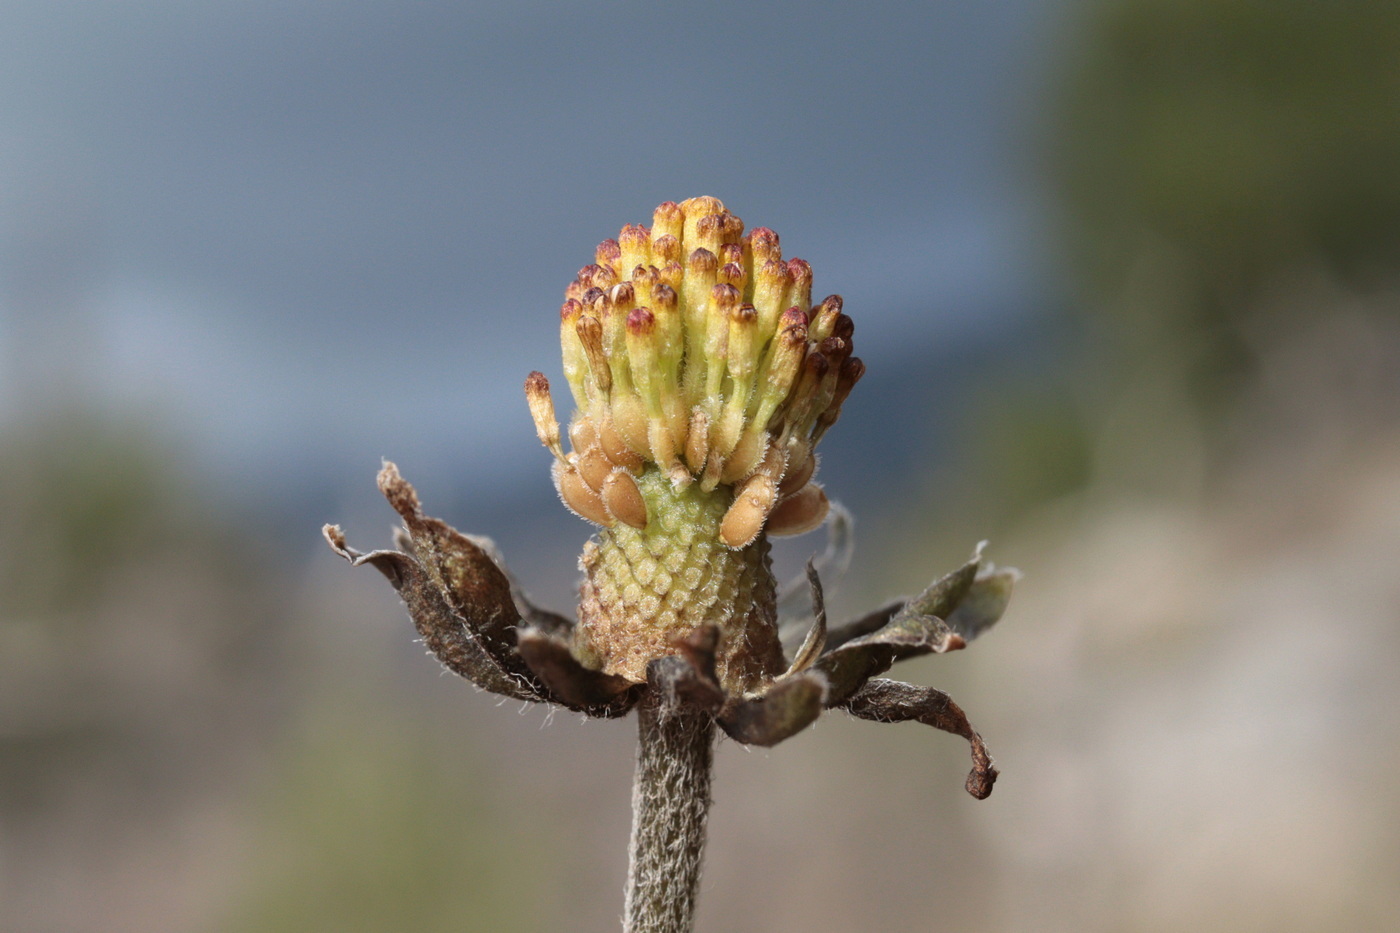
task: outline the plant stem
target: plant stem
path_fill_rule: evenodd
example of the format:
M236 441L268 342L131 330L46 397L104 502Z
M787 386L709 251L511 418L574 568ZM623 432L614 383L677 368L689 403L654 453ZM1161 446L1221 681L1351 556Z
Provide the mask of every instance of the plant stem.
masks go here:
M710 790L715 726L711 715L695 708L667 703L661 690L652 689L638 707L639 747L633 794L633 820L624 925L624 933L691 933L705 840L706 822L711 801Z

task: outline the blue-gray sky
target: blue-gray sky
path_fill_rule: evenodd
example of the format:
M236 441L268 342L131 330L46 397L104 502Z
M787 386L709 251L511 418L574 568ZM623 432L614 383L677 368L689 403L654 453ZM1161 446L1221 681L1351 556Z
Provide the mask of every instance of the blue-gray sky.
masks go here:
M842 292L857 323L857 350L874 370L925 366L980 329L1024 313L1044 298L1038 271L1036 190L1026 177L1026 128L1038 102L1055 0L815 5L798 3L336 2L9 0L0 14L0 276L0 413L19 418L76 392L118 409L148 406L191 443L201 464L236 491L275 471L336 490L361 485L381 454L417 465L416 475L469 476L480 488L508 487L534 442L519 387L530 368L557 374L556 313L563 288L597 243L663 200L713 193L750 224L777 228L786 252L814 263L817 293Z

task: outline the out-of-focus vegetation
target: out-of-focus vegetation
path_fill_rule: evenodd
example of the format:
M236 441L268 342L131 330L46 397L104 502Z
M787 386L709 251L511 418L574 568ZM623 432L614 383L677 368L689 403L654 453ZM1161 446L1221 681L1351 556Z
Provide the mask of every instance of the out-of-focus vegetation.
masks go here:
M1400 36L1400 7L1390 4L1216 0L1133 0L1081 4L1066 34L1042 128L1070 310L1058 320L1074 347L1042 373L993 372L967 420L970 456L951 471L952 500L930 497L953 536L995 529L994 551L1029 571L1004 625L976 650L971 689L958 695L969 709L991 710L981 728L1010 738L1014 761L973 847L991 857L983 884L998 892L995 922L979 916L954 927L1056 930L1379 930L1400 910L1397 784L1400 779L1400 691L1391 672L1400 656L1400 590L1392 570L1400 545ZM913 548L889 564L906 580L927 555Z
M248 523L213 508L178 452L138 422L71 413L6 431L0 459L0 789L0 928L7 930L244 930L533 929L557 905L539 891L551 878L549 857L530 848L551 808L499 802L513 793L473 752L481 743L395 686L393 663L411 651L411 628L379 625L396 615L391 596L376 604L324 598L318 586L299 587L290 563L302 549L258 537ZM371 624L391 635L369 659L349 647L344 632ZM411 668L431 678L431 664Z
M1309 437L1322 408L1342 408L1336 428L1382 424L1396 412L1394 385L1382 372L1395 353L1400 283L1400 8L1392 4L1306 2L1278 4L1255 0L1091 0L1072 8L1039 125L1040 163L1051 186L1056 253L1063 261L1066 314L1056 316L1072 347L1047 367L1008 367L988 374L965 422L972 456L953 480L958 528L1001 528L1034 505L1097 482L1132 494L1173 496L1197 490L1226 457L1258 446L1264 427ZM1309 390L1324 395L1291 414L1282 412ZM1309 373L1280 372L1311 352Z
M392 691L375 696L344 688L325 691L300 714L263 802L265 815L252 837L253 863L225 928L256 933L323 931L503 931L540 929L551 905L538 894L548 875L547 852L530 847L549 835L534 820L511 820L510 786L480 780L487 769L472 766L470 751L478 743L447 741L452 733L435 731L392 702Z
M1280 306L1308 275L1328 276L1343 288L1365 292L1394 286L1400 247L1400 71L1400 7L1382 3L1270 3L1265 0L1139 0L1086 5L1082 30L1065 49L1068 74L1049 152L1067 204L1067 240L1082 309L1106 323L1119 370L1130 370L1147 358L1176 353L1207 398L1220 391L1219 380L1247 376L1263 330L1291 326Z
M199 917L204 896L221 882L212 866L228 839L224 824L250 749L267 740L272 718L286 707L285 597L289 583L267 551L208 506L171 451L137 422L119 423L69 411L43 423L7 429L0 449L0 757L0 926L9 929L150 929L159 916Z

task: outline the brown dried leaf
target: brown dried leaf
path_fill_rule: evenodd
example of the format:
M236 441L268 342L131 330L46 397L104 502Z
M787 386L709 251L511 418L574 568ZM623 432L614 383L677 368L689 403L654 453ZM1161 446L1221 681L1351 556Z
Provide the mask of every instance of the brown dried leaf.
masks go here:
M716 657L720 638L719 626L713 625L702 625L674 644L678 654L649 662L647 669L647 681L667 704L689 704L714 715L723 707L726 697L718 681Z
M981 563L984 544L979 544L969 562L937 580L918 596L902 604L895 603L834 630L828 638L828 648L815 666L827 673L831 681L830 704L840 704L857 691L866 680L887 670L895 661L914 656L958 650L997 621L1004 610L1018 573L1013 570L997 570Z
M482 688L498 694L522 700L539 701L546 699L532 682L509 671L486 649L447 602L440 587L432 581L416 559L401 552L384 550L363 554L347 546L342 530L337 526L327 524L322 531L332 549L354 565L372 565L387 577L397 590L426 646L447 668Z
M907 602L891 621L891 625L900 623L901 616L935 617L939 619L947 619L966 595L977 575L985 542L977 546L972 557L962 566L938 579L920 594Z
M661 695L665 706L687 705L695 707L713 715L717 714L724 705L725 697L723 691L713 679L707 676L684 656L669 656L651 661L647 668L648 684Z
M979 734L974 730L962 709L946 694L932 688L916 686L885 679L872 680L843 704L850 713L860 718L880 722L916 721L965 738L970 742L973 766L965 785L967 792L978 799L985 799L992 791L998 772Z
M378 477L380 490L403 520L418 561L430 578L440 589L445 600L501 666L521 677L533 680L533 675L515 650L516 628L522 619L512 595L512 587L508 576L482 547L447 524L423 513L415 489L400 475L394 463L386 462Z
M892 602L859 618L829 630L825 649L830 652L855 639L883 628L906 604L905 600L901 599Z
M978 574L984 544L979 544L971 559L959 568L939 578L920 594L912 599L895 601L858 619L832 630L828 639L828 651L832 650L858 638L874 633L890 625L895 625L897 630L910 628L904 620L910 617L933 617L946 620L966 596ZM905 640L897 637L895 641Z
M887 644L858 640L826 652L815 662L814 669L826 675L829 687L827 697L828 706L841 705L860 689L869 679L889 669L895 659L895 647Z
M644 685L634 684L623 678L585 667L572 653L567 635L559 631L552 632L536 625L526 625L519 630L517 650L522 659L542 682L551 700L596 717L610 718L624 715L634 706L642 691Z
M534 624L550 632L571 630L575 624L574 620L562 614L541 607L535 604L508 566L503 555L493 540L485 536L466 534L465 538L482 549L506 577L510 585L512 598L520 615L525 622ZM403 533L404 540L409 540L407 534Z
M980 568L972 585L957 607L947 618L948 625L968 642L994 625L1000 619L1008 605L1015 584L1020 578L1020 572L1012 568L998 569L989 563Z
M806 566L806 573L810 590L813 622L802 644L796 652L785 676L796 674L812 666L824 650L827 634L826 622L827 620L822 585L818 572L813 562L809 560Z
M818 718L826 704L827 682L824 676L815 672L808 672L777 680L762 694L754 698L732 699L716 719L728 735L741 743L768 746L775 745L805 728Z

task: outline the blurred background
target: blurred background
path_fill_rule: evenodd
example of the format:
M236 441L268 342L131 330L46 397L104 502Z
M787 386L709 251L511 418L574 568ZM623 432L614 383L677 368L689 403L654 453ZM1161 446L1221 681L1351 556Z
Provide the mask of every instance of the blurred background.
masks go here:
M666 200L711 193L815 266L817 294L843 293L869 373L823 447L826 488L857 512L858 557L829 600L839 618L919 587L989 537L992 557L1027 574L1004 622L969 651L903 665L899 677L952 691L990 743L1004 776L986 803L964 795L965 744L920 726L878 727L836 715L770 752L722 744L700 931L1373 930L1400 905L1400 72L1400 5L1312 0L994 0L973 4L862 4L823 13L800 3L343 2L8 0L0 14L0 929L19 931L614 930L621 910L634 725L518 708L439 673L383 579L335 559L318 530L335 520L361 549L388 544L393 515L373 487L381 456L395 459L435 515L496 541L541 603L569 608L587 527L557 505L520 391L529 369L559 377L556 307L596 243ZM782 547L787 572L823 543L815 534Z

